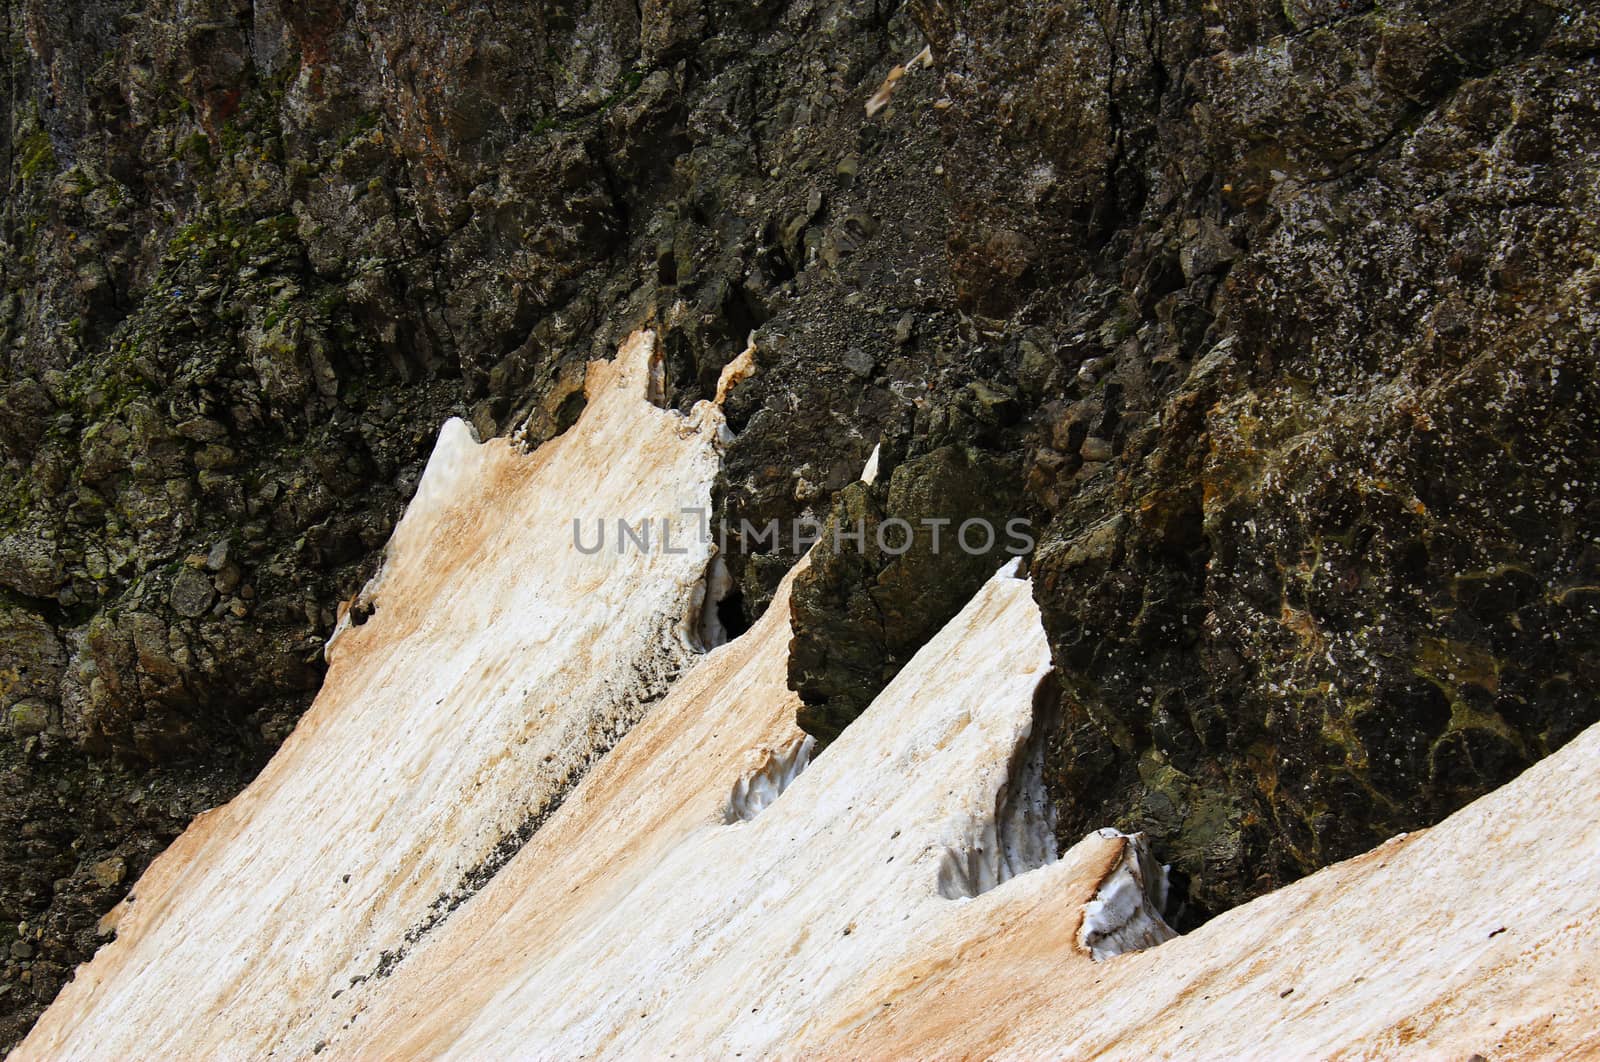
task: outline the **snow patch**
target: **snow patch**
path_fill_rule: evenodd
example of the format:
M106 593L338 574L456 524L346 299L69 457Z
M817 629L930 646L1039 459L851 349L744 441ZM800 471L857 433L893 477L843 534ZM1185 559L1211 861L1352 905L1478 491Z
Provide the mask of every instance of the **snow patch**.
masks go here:
M909 73L933 65L931 46L926 46L904 64L893 67L875 93L867 100L865 107L867 118L873 117L889 105L902 79Z
M729 634L720 617L718 607L735 585L721 554L713 554L702 577L692 589L683 628L688 643L697 652L707 652L729 642Z
M646 391L645 398L651 404L662 409L668 408L665 368L665 354L652 332L650 340L650 349L647 364Z
M809 735L804 735L782 749L766 750L760 767L740 779L734 784L724 815L726 824L752 820L775 801L810 764L816 748L815 739Z
M756 352L755 333L751 332L748 338L746 348L723 368L719 376L714 402L719 407L723 405L728 395L739 383L755 374L756 368L754 357Z
M481 444L473 428L459 417L451 417L443 424L414 496L406 510L407 519L414 524L433 522L441 510L447 506L470 468L478 462L477 449Z
M1143 833L1125 834L1110 828L1097 831L1099 837L1123 840L1123 850L1115 865L1102 881L1094 897L1084 907L1078 943L1096 962L1158 945L1179 935L1163 919L1168 887L1168 868L1155 860Z
M442 426L412 499L406 507L406 517L385 548L385 559L396 547L396 540L401 539L401 527L436 524L441 514L450 508L472 469L482 459L478 451L482 444L472 426L460 418L451 416ZM336 644L347 630L358 625L376 609L376 599L385 574L386 562L380 561L379 568L354 597L341 604L337 621L323 648L324 661L331 663Z
M1046 741L1053 728L1051 717L1058 703L1057 688L1047 677L1035 687L1032 720L1021 731L1008 763L1006 777L996 793L994 814L971 823L967 843L945 849L939 860L936 881L939 894L947 899L974 898L1017 876L1056 862L1055 815L1044 782L1044 754ZM996 579L1014 574L1014 563L1001 570Z
M860 476L860 481L865 484L870 485L875 483L879 473L879 466L881 445L875 445L866 463Z

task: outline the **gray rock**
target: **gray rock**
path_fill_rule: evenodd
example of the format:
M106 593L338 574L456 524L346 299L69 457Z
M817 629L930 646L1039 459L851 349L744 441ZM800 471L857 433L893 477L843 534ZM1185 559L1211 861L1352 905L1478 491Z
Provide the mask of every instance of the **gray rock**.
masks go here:
M845 352L843 359L844 366L858 377L865 378L870 377L876 368L876 360L867 352L859 348L851 348Z
M1220 271L1239 257L1242 251L1229 240L1225 231L1210 218L1186 221L1184 228L1184 241L1179 257L1180 266L1186 279L1192 281L1198 277Z
M230 555L231 543L226 537L218 540L209 550L205 559L205 570L215 573L222 571L228 564Z
M910 343L915 333L915 320L910 314L900 317L896 324L893 336L893 342L898 347L903 347Z
M210 578L203 573L189 568L184 568L175 577L169 598L170 605L178 615L189 618L196 618L203 615L210 609L217 597Z

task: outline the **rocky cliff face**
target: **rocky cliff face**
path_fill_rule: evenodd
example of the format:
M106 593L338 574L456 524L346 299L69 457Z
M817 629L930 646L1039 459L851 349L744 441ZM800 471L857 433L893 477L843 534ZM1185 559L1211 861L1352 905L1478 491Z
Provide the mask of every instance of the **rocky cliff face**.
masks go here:
M691 0L539 5L7 0L0 334L0 696L9 735L0 747L0 1001L14 1039L97 942L95 921L189 818L249 780L312 697L337 608L371 572L445 414L538 443L577 419L587 360L650 320L665 352L660 403L687 409L756 333L756 372L723 406L734 438L710 497L729 522L1027 517L1038 538L1031 581L1049 639L1061 719L1045 764L1064 838L1102 824L1144 830L1176 874L1190 922L1444 814L1504 781L1599 717L1600 466L1596 163L1600 150L1600 19L1578 0L1535 2L884 3ZM970 597L996 565L919 537L908 552L822 550L794 585L790 674L803 726L831 740ZM724 616L735 630L762 614L800 550L733 551ZM865 101L926 45L878 112ZM849 485L880 443L879 481Z

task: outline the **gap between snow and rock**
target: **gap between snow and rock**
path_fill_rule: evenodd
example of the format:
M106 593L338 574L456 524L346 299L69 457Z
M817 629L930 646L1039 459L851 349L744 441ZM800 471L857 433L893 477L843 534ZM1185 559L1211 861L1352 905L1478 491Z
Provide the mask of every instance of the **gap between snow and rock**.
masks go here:
M1168 888L1168 869L1155 859L1143 834L1125 834L1110 828L1097 831L1097 837L1122 840L1123 849L1112 871L1102 880L1093 898L1084 908L1078 943L1096 961L1153 947L1172 939L1178 935L1164 920Z
M946 848L939 862L937 889L945 899L969 899L984 894L1011 879L1057 862L1055 815L1044 780L1044 751L1058 721L1059 691L1052 672L1040 681L1034 692L1032 717L1013 750L1004 784L998 790L994 814L974 822L963 844ZM1123 840L1123 852L1084 908L1077 944L1096 961L1158 945L1178 935L1163 919L1167 904L1168 868L1157 862L1143 834L1124 834L1114 829L1101 829L1095 836Z

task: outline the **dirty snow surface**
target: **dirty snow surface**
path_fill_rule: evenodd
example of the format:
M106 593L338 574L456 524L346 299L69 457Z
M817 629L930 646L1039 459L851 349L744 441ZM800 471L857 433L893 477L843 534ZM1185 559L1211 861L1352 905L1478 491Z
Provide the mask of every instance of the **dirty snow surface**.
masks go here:
M198 819L112 914L117 937L76 974L16 1058L716 1057L1541 1057L1600 1054L1600 857L1600 730L1590 731L1507 786L1428 831L1400 838L1175 937L1159 917L1165 874L1140 840L1106 829L1056 854L1039 779L1033 696L1051 661L1027 580L1000 571L837 740L818 754L793 724L796 700L786 687L788 587L748 633L709 651L702 614L714 551L682 516L684 552L573 549L571 519L665 518L708 503L726 429L715 402L682 416L647 401L656 342L643 332L589 372L589 403L575 428L531 454L449 424L381 571L329 645L330 673L315 705L261 777L233 802Z

